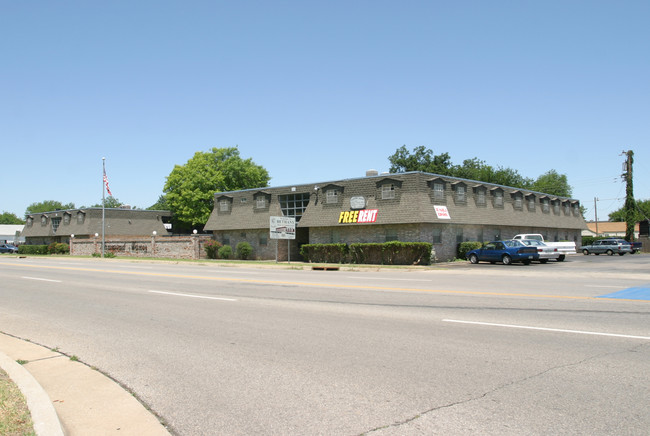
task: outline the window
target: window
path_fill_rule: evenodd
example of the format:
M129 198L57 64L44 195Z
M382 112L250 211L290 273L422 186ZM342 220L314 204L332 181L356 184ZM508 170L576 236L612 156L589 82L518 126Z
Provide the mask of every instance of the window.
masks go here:
M535 211L535 197L533 196L529 196L528 199L528 210L532 212Z
M542 210L544 213L548 213L550 209L549 206L549 200L547 199L542 199L541 202L542 206Z
M230 245L230 239L229 235L224 234L223 237L223 244L221 245Z
M477 198L476 200L478 205L484 206L486 203L486 194L484 189L479 189L477 192Z
M385 234L385 240L386 242L393 241L397 241L398 239L397 231L394 229L386 229Z
M394 199L395 197L395 185L393 184L384 184L386 185L382 185L381 191L382 195L382 199Z
M523 207L523 197L520 195L516 195L514 198L514 208L517 209L522 209Z
M434 227L432 233L432 242L435 244L441 244L442 242L442 229L439 227Z
M64 223L65 225L69 225L70 223L70 215L69 213L65 213L64 216Z
M456 201L459 202L465 202L466 200L466 187L463 185L457 185L455 189L456 193Z
M457 227L456 230L456 242L459 243L460 243L464 242L463 229L462 227Z
M264 196L258 196L256 199L256 208L258 209L262 209L266 208L266 197Z
M560 204L559 200L555 200L553 203L553 210L554 214L559 215L560 213Z
M61 222L61 218L59 217L53 217L51 220L52 228L53 232L57 233L56 232Z
M503 192L499 190L495 191L494 192L494 206L497 207L503 207Z
M223 212L228 212L229 210L229 201L226 199L221 199L219 202L220 211Z
M567 201L564 206L564 211L565 215L570 215L571 211L570 205Z
M433 183L433 187L434 197L435 200L443 200L444 198L444 183L439 181Z
M32 217L28 217L26 221L27 226L30 227L33 225L33 219Z
M326 202L329 204L338 203L338 190L334 189L330 189L326 191Z
M243 204L247 203L247 198L244 197L240 199L241 204Z
M260 234L259 237L258 242L260 246L264 246L268 245L268 237L266 233L262 234Z
M44 214L41 218L41 225L44 226L47 224L47 218Z
M310 197L308 193L301 193L297 194L281 195L278 197L283 215L287 217L294 217L297 223L302 216L308 205Z
M83 224L85 220L85 213L81 212L80 211L77 215L77 224Z

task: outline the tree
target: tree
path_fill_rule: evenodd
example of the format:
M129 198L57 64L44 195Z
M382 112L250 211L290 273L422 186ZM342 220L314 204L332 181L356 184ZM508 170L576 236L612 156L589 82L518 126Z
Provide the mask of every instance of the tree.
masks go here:
M26 222L25 221L21 219L13 213L12 213L4 211L0 215L0 224L5 224L14 225L23 224Z
M572 188L568 183L567 176L563 174L559 174L554 170L549 170L537 178L533 184L531 189L535 191L558 196L563 197L571 197L572 193Z
M636 223L650 218L650 200L641 200L639 201L635 201L635 206L636 214L634 214L632 219ZM627 211L625 205L623 207L609 214L609 221L620 222L625 222L627 217Z
M166 199L165 195L160 195L156 203L147 208L147 210L169 210L169 206Z
M496 169L477 158L464 160L462 165L456 165L452 167L451 175L456 177L486 182L500 185L517 187L527 189L532 185L532 179L526 178L520 175L517 170L512 169L499 166Z
M50 200L45 200L47 201L38 202L30 204L26 210L25 215L60 210L74 209L76 204L72 203L64 204L58 201Z
M124 204L121 201L115 197L111 196L107 196L109 197L105 197L103 206L101 202L90 206L91 207L118 208Z
M443 175L450 175L451 161L450 155L447 152L439 155L434 155L432 150L428 149L423 146L415 147L412 154L407 150L406 145L401 146L403 147L398 148L394 154L388 158L391 164L390 171L394 173L414 171L420 171L433 173Z
M215 193L268 186L270 178L266 169L256 164L250 159L242 159L237 147L229 148L213 148L207 152L196 152L192 158L184 165L176 165L166 180L164 191L168 207L172 211L175 228L184 230L188 230L197 225L205 225L213 209Z

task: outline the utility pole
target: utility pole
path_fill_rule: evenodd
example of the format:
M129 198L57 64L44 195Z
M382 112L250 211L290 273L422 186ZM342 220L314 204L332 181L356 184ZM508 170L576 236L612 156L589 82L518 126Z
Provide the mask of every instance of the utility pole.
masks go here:
M594 206L595 224L596 236L600 235L599 234L598 229L598 222L597 207L597 203L598 199L596 196L594 199Z
M633 192L633 151L629 150L630 151L623 151L622 154L626 155L626 160L623 167L624 172L622 176L626 182L626 198L624 208L624 214L626 218L626 234L625 238L628 242L632 242L634 239L634 229L636 222L636 213L635 202Z

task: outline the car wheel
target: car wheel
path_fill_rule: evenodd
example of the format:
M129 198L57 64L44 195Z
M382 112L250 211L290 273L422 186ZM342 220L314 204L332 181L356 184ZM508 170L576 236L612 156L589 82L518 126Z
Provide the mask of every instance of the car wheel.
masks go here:
M475 264L479 263L479 260L476 254L471 254L469 257L469 259L470 263Z
M502 261L504 265L511 265L512 263L512 259L509 255L505 254L502 258Z
M606 254L609 256L611 256L615 253L610 249L606 251Z
M561 262L565 260L566 256L564 255L560 255L557 259L558 262Z
M540 263L545 264L548 262L548 259L542 259L541 258Z
M589 255L590 253L589 254L589 250L586 249L582 249L584 250L582 251L584 255Z

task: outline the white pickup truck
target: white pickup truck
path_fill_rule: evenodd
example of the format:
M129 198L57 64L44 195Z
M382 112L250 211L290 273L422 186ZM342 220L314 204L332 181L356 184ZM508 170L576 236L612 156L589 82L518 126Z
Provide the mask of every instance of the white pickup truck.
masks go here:
M568 254L577 254L575 242L566 241L560 242L552 242L544 241L542 234L518 234L513 237L514 240L537 240L543 242L547 245L551 247L555 247L561 253L557 260L558 261L563 261Z

